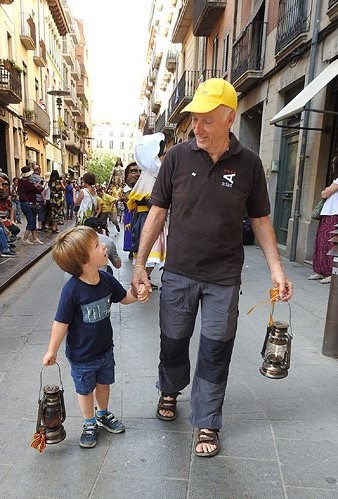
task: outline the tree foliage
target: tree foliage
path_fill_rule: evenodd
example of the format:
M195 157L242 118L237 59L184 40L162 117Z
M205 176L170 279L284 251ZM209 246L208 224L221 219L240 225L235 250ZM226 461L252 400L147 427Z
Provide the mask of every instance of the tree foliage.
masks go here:
M105 151L100 150L96 150L88 163L87 167L87 171L91 173L95 174L97 183L103 184L104 183L108 184L109 181L116 162L117 157L113 153Z

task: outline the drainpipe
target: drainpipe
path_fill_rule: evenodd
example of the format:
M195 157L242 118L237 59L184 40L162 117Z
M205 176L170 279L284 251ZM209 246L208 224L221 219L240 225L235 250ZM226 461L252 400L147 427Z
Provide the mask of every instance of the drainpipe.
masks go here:
M297 245L299 228L301 201L306 154L308 138L309 112L308 110L303 110L303 124L304 128L302 135L297 182L296 189L295 206L293 226L290 253L290 261L296 261ZM320 26L320 19L322 3L322 0L317 0L316 3L315 14L315 18L312 36L312 40L310 52L310 59L307 84L309 84L314 78L318 41L318 37Z

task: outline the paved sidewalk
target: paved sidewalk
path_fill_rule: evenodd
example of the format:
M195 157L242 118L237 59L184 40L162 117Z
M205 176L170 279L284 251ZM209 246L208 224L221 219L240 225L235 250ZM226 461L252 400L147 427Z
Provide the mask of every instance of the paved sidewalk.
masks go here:
M64 276L47 254L12 284L1 294L0 335L0 398L3 404L0 431L0 498L104 498L195 499L199 498L258 499L266 497L296 499L338 499L338 360L322 356L321 351L329 286L305 279L311 272L310 268L284 260L285 268L295 284L295 296L291 303L291 315L294 336L289 376L282 380L267 379L258 372L262 361L260 354L269 314L269 305L260 305L249 315L245 314L252 306L266 299L271 285L265 262L259 248L247 246L240 306L239 325L223 411L224 425L220 434L222 449L219 455L210 459L197 458L193 453L194 434L189 422L189 386L185 389L179 399L177 420L168 423L157 420L154 413L159 395L155 387L159 340L158 323L158 305L159 291L154 291L150 302L144 305L114 306L112 310L117 366L116 385L112 387L111 407L115 414L122 417L127 429L124 434L112 435L101 429L97 446L93 449L81 449L78 444L82 421L62 347L59 357L65 391L67 437L61 444L49 445L42 455L30 448L31 437L35 430L41 361L49 340L50 328ZM132 266L124 252L120 250L124 265L115 275L126 287L130 282ZM289 320L289 310L287 304L276 304L274 320ZM58 382L56 367L43 370L44 384ZM192 343L192 367L195 362L199 326L198 321ZM160 273L155 269L153 283L160 284ZM122 233L114 237L120 249L123 237Z
M56 236L56 234L52 234L50 230L46 232L38 232L39 239L43 241L44 245L37 244L35 245L26 245L22 244L22 238L25 228L25 223L19 225L21 231L19 234L19 239L15 242L17 257L15 258L6 258L0 257L0 293L39 260L43 256L50 251ZM60 225L58 229L60 232L75 224L71 221L66 221L64 225Z

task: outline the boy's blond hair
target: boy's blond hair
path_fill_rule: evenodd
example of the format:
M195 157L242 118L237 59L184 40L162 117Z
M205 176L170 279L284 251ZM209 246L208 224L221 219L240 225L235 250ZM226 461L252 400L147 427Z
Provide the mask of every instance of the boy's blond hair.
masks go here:
M96 242L98 239L98 235L92 228L84 226L77 226L62 232L57 238L53 246L52 256L54 260L61 269L78 278L83 272L83 267L89 260L89 250L91 241Z

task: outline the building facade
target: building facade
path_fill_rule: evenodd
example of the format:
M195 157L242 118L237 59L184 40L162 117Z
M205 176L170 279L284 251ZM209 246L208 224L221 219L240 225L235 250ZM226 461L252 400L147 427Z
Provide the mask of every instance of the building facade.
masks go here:
M221 77L231 82L237 90L239 101L236 121L233 130L242 143L260 154L265 170L271 204L271 214L280 250L292 260L311 261L316 230L318 222L311 220L312 207L320 200L320 192L330 181L330 166L333 156L338 153L338 70L334 62L338 57L338 0L221 0L195 0L167 1L155 0L150 22L151 27L148 56L149 70L143 90L145 112L140 117L140 128L145 133L170 130L171 144L193 137L190 116L179 112L191 99L199 83L210 77ZM158 107L156 96L164 77L153 78L158 50L156 40L163 36L163 25L158 20L164 9L172 10L171 23L161 57L171 69L171 75L167 88L171 90L164 95ZM283 108L302 92L306 101L304 105L283 117ZM178 48L174 62L169 66L171 46ZM312 80L318 77L318 85L308 87ZM155 121L153 129L147 125ZM273 119L280 114L281 120Z
M124 168L129 163L134 160L134 155L135 141L142 135L137 125L137 122L116 121L102 122L94 122L93 127L93 148L100 150L109 151L122 160Z
M0 0L0 167L11 177L18 176L23 165L40 164L43 176L55 168L62 174L81 176L85 170L90 151L86 140L91 134L89 83L85 56L86 45L81 21L74 19L66 0Z

